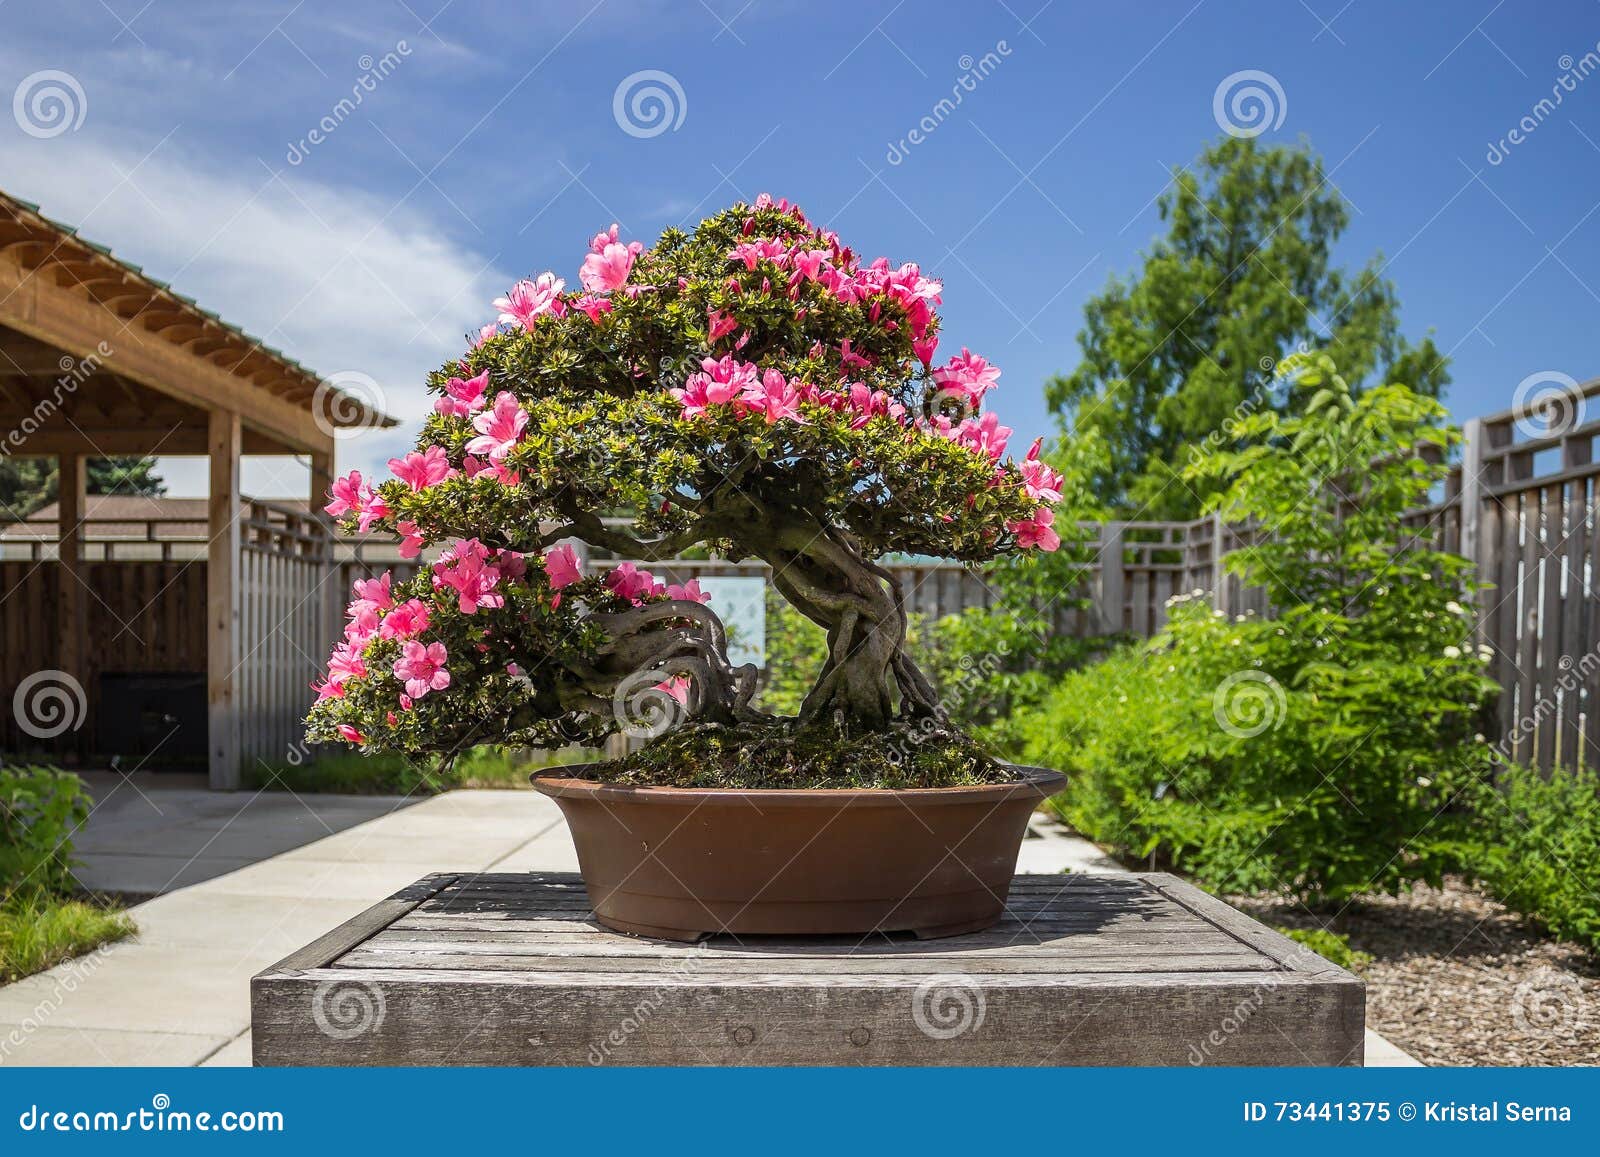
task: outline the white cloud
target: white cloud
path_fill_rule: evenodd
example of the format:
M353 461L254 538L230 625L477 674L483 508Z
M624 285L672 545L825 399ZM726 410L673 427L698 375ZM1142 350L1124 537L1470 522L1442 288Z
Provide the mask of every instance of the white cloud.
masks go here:
M464 348L463 334L492 316L489 303L513 278L492 268L492 261L454 242L421 209L364 191L317 183L290 168L274 174L259 162L229 168L187 154L169 140L147 153L74 135L42 141L0 138L0 184L125 259L324 376L356 371L378 382L386 410L403 423L396 431L366 435L339 444L339 467L371 471L412 440L416 422L426 408L422 376ZM168 459L161 463L175 493L203 491L204 461ZM303 492L276 463L271 469L278 493ZM269 474L247 469L246 484L268 485Z

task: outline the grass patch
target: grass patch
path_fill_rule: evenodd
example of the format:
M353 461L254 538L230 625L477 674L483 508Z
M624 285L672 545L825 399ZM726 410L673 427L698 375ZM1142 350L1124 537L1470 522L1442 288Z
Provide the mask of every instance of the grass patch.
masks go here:
M9 983L134 933L135 925L127 913L106 904L54 895L37 889L11 894L0 901L0 983Z
M948 731L921 732L911 727L847 737L827 724L798 729L788 722L771 725L728 727L712 724L682 726L622 759L599 762L584 777L618 785L753 789L864 788L902 789L967 786L1015 782L1019 774L982 751L970 738Z

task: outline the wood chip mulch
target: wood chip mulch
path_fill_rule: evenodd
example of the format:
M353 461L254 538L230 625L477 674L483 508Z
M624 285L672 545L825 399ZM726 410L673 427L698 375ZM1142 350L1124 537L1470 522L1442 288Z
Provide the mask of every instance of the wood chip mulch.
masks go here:
M1336 925L1355 948L1372 955L1373 961L1360 970L1368 985L1367 1025L1427 1065L1567 1066L1600 1064L1600 960L1577 945L1559 943L1462 880L1447 879L1442 890L1421 885L1404 897L1366 897L1348 906ZM1264 922L1278 927L1316 928L1327 922L1291 902L1232 896L1229 901Z

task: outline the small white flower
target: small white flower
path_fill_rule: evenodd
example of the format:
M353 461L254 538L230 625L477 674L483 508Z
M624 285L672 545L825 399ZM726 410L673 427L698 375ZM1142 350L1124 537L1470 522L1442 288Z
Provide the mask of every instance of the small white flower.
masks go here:
M1465 609L1458 603L1452 600L1447 602L1445 606L1446 610L1453 614L1462 615L1466 613Z
M1446 646L1443 650L1444 656L1449 659L1459 658L1462 652L1457 646Z

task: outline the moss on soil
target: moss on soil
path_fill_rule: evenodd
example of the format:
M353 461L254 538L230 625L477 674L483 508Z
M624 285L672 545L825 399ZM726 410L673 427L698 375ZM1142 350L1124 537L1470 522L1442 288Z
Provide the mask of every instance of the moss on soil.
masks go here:
M678 728L624 758L597 763L584 772L587 779L627 786L758 789L870 788L895 789L969 786L1014 782L1020 777L1013 769L987 755L970 738L948 731L920 731L910 728L848 736L829 726L796 727L789 722L762 726L691 725Z

